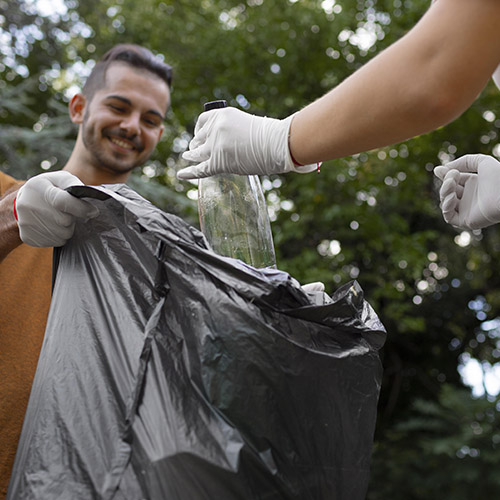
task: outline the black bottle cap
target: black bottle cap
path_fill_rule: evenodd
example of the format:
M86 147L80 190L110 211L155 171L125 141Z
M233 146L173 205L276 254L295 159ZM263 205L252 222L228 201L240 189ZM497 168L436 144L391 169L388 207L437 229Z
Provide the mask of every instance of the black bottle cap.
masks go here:
M220 108L224 108L228 106L226 100L216 100L218 101L213 101L205 103L204 106L204 111L207 111Z

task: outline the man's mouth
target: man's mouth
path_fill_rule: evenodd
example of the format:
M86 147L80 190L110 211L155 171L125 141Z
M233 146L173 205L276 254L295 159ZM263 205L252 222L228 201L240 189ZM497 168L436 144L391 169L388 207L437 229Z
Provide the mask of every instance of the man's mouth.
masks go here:
M116 137L108 137L108 138L111 142L124 149L131 150L135 149L135 146L129 142Z

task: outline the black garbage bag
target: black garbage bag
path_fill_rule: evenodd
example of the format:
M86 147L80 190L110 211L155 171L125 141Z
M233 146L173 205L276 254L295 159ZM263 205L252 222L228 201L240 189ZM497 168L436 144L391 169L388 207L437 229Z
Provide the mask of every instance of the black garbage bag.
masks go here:
M85 186L69 188L73 194L87 199L100 208L100 217L77 224L74 237L58 251L53 298L45 337L8 493L8 500L74 500L97 499L131 500L336 499L356 500L365 498L381 376L379 354L386 332L355 281L339 288L328 305L316 306L289 275L278 270L257 270L237 260L214 255L200 232L173 215L166 214L123 185L94 188Z

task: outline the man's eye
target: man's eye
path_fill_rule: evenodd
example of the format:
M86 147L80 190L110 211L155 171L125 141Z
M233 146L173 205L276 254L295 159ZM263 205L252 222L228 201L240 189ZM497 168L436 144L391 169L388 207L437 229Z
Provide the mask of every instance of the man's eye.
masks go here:
M158 127L160 125L157 121L150 119L145 118L144 121L148 126L154 127Z
M125 108L118 106L113 105L109 105L110 108L115 111L120 112L124 112L125 110Z

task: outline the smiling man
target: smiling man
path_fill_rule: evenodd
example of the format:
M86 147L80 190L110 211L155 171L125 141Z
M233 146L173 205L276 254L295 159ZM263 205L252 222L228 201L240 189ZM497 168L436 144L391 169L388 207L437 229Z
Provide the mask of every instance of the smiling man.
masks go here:
M164 130L163 121L169 105L170 98L168 82L154 73L141 71L124 61L112 62L106 66L102 68L96 67L83 89L82 93L76 94L70 102L70 115L73 122L80 125L78 137L73 153L64 169L79 177L85 184L97 184L126 181L132 169L145 163L152 153Z
M52 247L63 245L72 235L76 217L88 218L97 215L93 207L67 193L65 187L82 184L92 185L124 183L134 168L145 163L155 149L164 129L163 122L170 103L171 68L145 48L135 45L117 45L106 53L94 68L81 92L74 96L69 105L70 119L79 127L77 139L71 155L62 171L40 174L23 183L0 172L0 380L0 500L5 497L44 333L50 301L52 262Z

